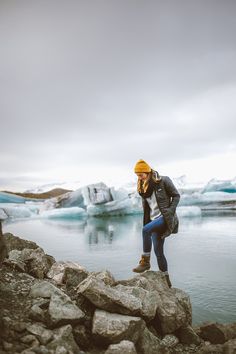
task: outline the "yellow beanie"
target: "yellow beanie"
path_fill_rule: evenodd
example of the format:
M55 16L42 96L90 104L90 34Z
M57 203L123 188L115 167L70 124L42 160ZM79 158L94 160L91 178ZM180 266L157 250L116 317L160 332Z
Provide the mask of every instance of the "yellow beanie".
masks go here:
M134 168L134 172L137 173L147 173L151 172L151 168L144 160L140 159L136 164Z

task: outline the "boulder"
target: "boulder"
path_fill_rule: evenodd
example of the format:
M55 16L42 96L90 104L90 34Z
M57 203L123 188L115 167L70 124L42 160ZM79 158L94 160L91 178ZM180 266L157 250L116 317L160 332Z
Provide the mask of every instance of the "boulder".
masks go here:
M223 353L226 354L235 354L236 352L236 339L232 339L228 341L223 345Z
M39 246L34 242L22 239L10 233L5 233L4 235L6 242L8 251L14 250L14 249L22 251L22 250L26 248L29 249L37 249Z
M123 340L129 340L135 343L138 339L140 335L143 331L145 327L145 322L141 318L137 317L129 316L118 314L111 313L101 310L97 309L94 314L92 328L92 332L96 341L103 344L114 344L118 343Z
M62 262L55 262L52 266L47 274L47 277L54 280L57 284L65 284L68 286L76 286L83 280L88 276L88 272L85 270L86 269L77 263L73 262L66 261L68 262L64 262L60 261Z
M192 344L199 345L201 342L201 340L199 336L198 336L190 325L186 326L184 326L180 327L180 328L176 333L181 343L186 344Z
M61 327L53 331L53 337L52 341L48 344L47 343L47 348L50 350L54 350L57 354L62 353L67 353L80 354L80 350L75 341L72 333L72 329L71 325L67 325L62 327Z
M143 354L156 354L160 352L161 348L160 344L161 342L159 338L157 337L152 333L145 327L144 330L142 330L137 343L136 342L136 346L138 353Z
M201 325L200 328L200 337L206 341L208 341L213 344L222 344L226 342L228 338L227 337L227 327L222 324L210 322Z
M82 294L92 302L96 306L101 309L116 313L132 315L137 316L141 316L148 320L152 320L155 316L158 303L158 294L154 291L151 290L149 291L141 287L135 286L126 286L119 283L114 286L105 285L104 281L101 281L99 276L90 275L87 279L80 284L77 289L78 293ZM110 283L110 279L106 282Z
M117 344L113 344L109 345L108 349L106 350L105 354L137 354L135 347L133 342L126 340L124 340Z
M53 332L45 327L45 326L41 324L36 323L28 326L27 327L27 331L35 336L39 341L42 345L44 345L48 343L53 337Z

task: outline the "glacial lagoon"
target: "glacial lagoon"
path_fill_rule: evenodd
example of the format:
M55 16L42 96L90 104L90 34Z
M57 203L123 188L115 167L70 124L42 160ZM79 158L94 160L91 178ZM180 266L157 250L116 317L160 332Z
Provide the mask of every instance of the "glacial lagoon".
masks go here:
M193 323L197 324L206 321L231 322L236 321L236 213L221 213L207 214L197 217L180 219L180 229L178 234L168 237L165 242L165 251L169 265L169 272L174 286L184 290L190 295L193 308ZM4 232L10 232L20 237L37 242L47 253L54 256L58 260L71 260L79 263L90 271L96 271L107 269L112 272L116 279L126 279L134 276L132 269L138 262L142 248L141 230L142 226L142 215L134 215L132 216L97 218L93 217L78 219L63 220L37 219L32 218L5 222L3 226ZM152 250L152 270L157 270L156 258Z

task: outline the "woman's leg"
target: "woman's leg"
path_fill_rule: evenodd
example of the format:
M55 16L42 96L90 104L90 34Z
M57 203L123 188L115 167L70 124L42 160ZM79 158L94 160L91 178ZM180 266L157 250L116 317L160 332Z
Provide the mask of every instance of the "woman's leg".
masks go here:
M167 275L168 270L168 266L166 258L164 254L164 243L165 239L162 239L160 236L161 234L157 232L153 232L152 234L152 238L154 249L157 259L158 266L161 271L166 273Z
M161 216L157 218L145 225L142 230L143 242L143 254L146 255L150 255L152 246L152 234L153 232L157 232L159 234L163 233L163 232L165 229L166 225L163 216Z

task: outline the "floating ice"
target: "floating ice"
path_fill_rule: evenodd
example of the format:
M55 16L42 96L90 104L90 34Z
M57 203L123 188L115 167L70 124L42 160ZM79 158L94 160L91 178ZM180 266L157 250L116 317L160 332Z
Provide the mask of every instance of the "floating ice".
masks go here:
M27 218L32 216L30 209L25 206L16 204L8 204L2 203L4 204L0 204L0 210L1 210L6 214L8 218Z
M20 196L18 196L14 194L4 192L0 192L0 203L25 203L25 201L26 199Z
M8 217L4 210L2 209L0 209L0 221L3 220L7 219Z
M221 192L232 193L236 193L236 178L235 178L231 180L220 180L214 179L210 180L204 188L203 187L202 193L211 192Z
M41 212L40 217L46 218L57 219L57 218L64 219L62 218L68 219L82 217L86 216L87 214L85 210L81 208L77 207L71 207L69 208L63 208L48 210Z
M201 208L196 206L185 206L187 207L182 206L181 208L181 206L177 208L177 213L179 217L197 217L201 216Z

